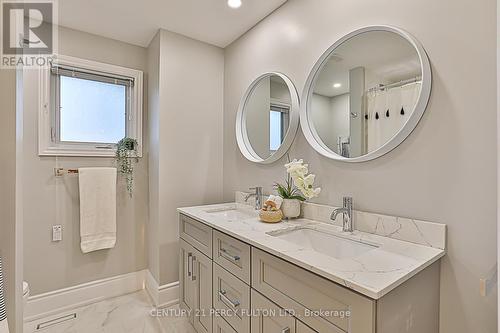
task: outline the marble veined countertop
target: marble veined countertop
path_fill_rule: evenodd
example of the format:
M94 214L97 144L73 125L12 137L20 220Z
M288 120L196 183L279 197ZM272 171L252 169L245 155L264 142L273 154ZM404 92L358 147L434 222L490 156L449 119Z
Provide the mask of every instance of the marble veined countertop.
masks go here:
M281 222L276 224L269 224L259 221L256 211L249 206L237 203L226 203L222 204L179 208L178 212L195 219L213 228L325 278L374 299L379 299L445 255L444 249L404 241L367 232L355 231L351 233L345 233L340 226L332 224L304 218ZM317 252L310 248L300 246L288 241L272 236L286 229L295 229L305 227L353 240L376 246L377 247L356 257L344 259L339 259ZM241 213L225 216L216 212L235 209Z

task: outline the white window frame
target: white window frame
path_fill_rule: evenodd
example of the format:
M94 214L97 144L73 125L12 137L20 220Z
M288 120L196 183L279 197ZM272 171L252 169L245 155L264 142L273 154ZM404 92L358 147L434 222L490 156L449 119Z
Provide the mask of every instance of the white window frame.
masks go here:
M53 98L55 91L51 91L51 85L52 78L50 66L49 68L41 68L39 72L39 120L38 125L39 147L39 156L71 156L94 157L111 157L115 156L116 150L116 145L111 145L92 143L74 143L57 142L56 138L55 109L55 99ZM57 55L52 64L77 68L82 71L130 78L135 82L130 88L128 95L130 99L128 113L126 117L126 129L127 137L136 139L138 143L138 156L142 157L143 140L142 135L143 113L143 73L142 71L119 66L62 55Z
M282 114L281 123L281 144L283 144L285 138L289 128L290 120L290 111L292 106L290 104L282 102L281 101L277 99L271 98L270 101L270 112L273 111L277 112L286 113L287 119L287 125L289 126L283 126L283 116ZM281 111L273 110L273 106L287 111ZM278 150L271 150L270 148L270 151L275 153Z

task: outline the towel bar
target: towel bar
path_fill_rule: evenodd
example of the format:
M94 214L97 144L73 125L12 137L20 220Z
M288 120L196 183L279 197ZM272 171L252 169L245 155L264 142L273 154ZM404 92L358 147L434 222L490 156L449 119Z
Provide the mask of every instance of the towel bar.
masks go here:
M57 177L64 176L62 175L69 174L79 174L78 169L70 169L58 168L54 168L54 175Z

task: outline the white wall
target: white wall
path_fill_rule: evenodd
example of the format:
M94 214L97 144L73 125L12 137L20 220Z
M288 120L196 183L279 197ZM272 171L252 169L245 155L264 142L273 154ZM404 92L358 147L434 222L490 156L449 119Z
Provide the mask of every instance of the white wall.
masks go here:
M25 189L23 197L24 229L24 279L30 283L32 295L67 287L90 281L144 269L146 264L144 228L147 218L148 185L147 180L147 158L142 158L136 166L135 175L134 196L131 200L125 190L124 182L120 181L117 198L117 243L114 249L83 254L80 249L78 183L77 177L71 175L56 180L53 173L53 167L75 168L89 166L114 166L114 158L39 157L37 147L38 138L37 134L38 90L37 71L32 69L26 69L24 76L24 154L22 171ZM59 53L63 54L137 69L146 71L147 54L146 49L105 38L64 28L59 28ZM63 241L55 243L51 242L51 226L60 223L63 227ZM144 156L148 154L146 146Z
M149 181L158 183L158 189L150 193L151 203L157 203L150 206L150 214L158 222L159 248L159 281L161 285L178 281L178 242L179 236L177 207L214 203L222 201L223 119L223 87L224 55L222 49L170 32L161 30L149 48L150 58L158 46L156 38L159 38L159 67L157 72L149 74L158 76L158 84L159 100L152 105L151 116L156 122L150 122L155 135L151 140L150 147L152 156L150 170L154 170Z
M294 82L300 92L314 63L327 48L343 35L362 26L377 24L389 24L408 30L422 42L432 62L434 79L431 99L424 117L408 139L392 152L374 161L358 164L335 162L322 157L311 149L300 131L290 151L291 158L305 158L323 191L317 202L340 206L343 195L353 195L356 209L433 221L448 224L448 254L441 262L441 333L491 333L497 330L496 290L484 298L479 295L479 279L487 276L496 263L497 150L496 139L496 1L440 0L406 1L290 0L227 48L225 53L224 130L224 200L232 200L235 190L242 190L254 185L262 185L271 192L273 182L283 178L285 158L272 165L259 165L248 162L240 153L235 141L234 126L239 99L253 78L264 72L275 71L286 73Z

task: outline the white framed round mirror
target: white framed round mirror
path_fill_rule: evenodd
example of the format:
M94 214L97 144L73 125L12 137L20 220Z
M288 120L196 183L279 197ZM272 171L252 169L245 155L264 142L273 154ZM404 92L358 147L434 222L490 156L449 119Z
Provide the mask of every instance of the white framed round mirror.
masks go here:
M289 149L295 137L299 124L300 115L298 94L292 81L285 74L274 72L269 72L261 75L251 83L242 98L238 110L236 124L236 135L239 148L242 154L250 161L263 164L273 163L282 157Z
M380 157L398 146L413 131L426 109L431 91L432 75L429 59L423 47L413 36L401 29L388 26L370 26L355 31L343 37L330 47L319 59L310 73L305 85L300 113L301 128L309 144L319 153L332 159L348 162L362 162Z

